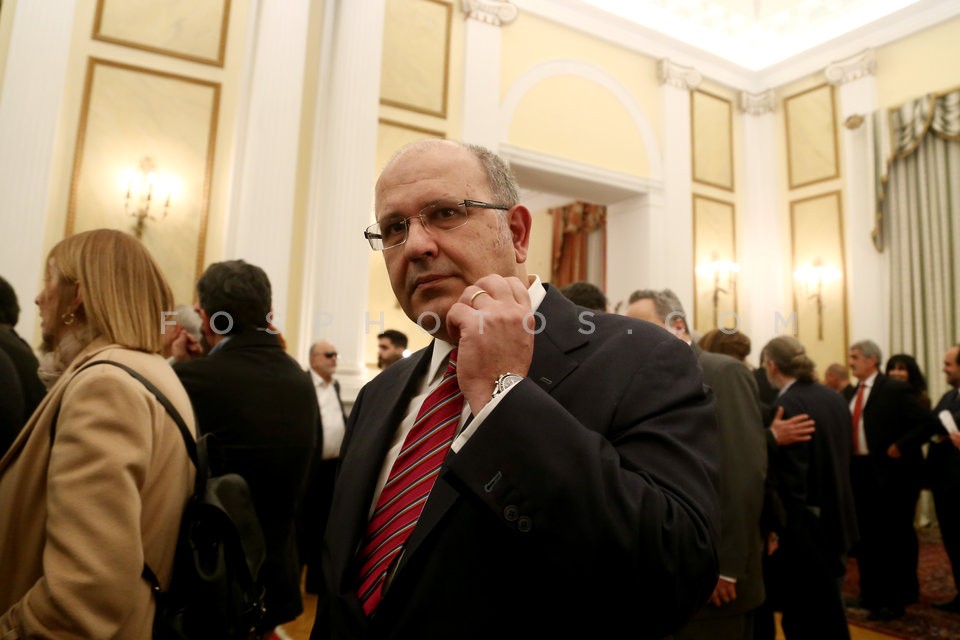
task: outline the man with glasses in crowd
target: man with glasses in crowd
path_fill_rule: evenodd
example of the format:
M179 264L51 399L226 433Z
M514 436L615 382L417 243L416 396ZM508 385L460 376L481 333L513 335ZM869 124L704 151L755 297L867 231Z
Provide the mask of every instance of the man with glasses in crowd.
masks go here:
M324 550L325 592L320 594L312 638L567 637L579 632L602 636L627 627L642 636L662 637L678 629L704 604L717 582L717 434L713 400L689 348L658 327L613 314L597 314L588 325L578 321L578 308L526 269L532 215L518 200L517 181L501 158L479 146L427 139L405 147L387 164L375 187L375 222L364 233L372 248L382 253L394 292L406 315L435 336L431 345L383 371L360 391L346 430L334 498Z

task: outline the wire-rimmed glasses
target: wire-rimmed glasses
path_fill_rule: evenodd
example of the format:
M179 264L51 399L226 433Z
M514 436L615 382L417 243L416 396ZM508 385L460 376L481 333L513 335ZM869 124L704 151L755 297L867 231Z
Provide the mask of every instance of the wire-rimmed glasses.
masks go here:
M407 240L410 221L418 217L423 227L428 233L432 230L449 231L465 225L468 220L468 208L492 209L506 211L511 207L504 205L493 204L472 200L464 200L459 202L437 202L424 207L417 215L405 217L398 214L385 216L377 222L371 225L363 233L373 250L382 251L402 244Z

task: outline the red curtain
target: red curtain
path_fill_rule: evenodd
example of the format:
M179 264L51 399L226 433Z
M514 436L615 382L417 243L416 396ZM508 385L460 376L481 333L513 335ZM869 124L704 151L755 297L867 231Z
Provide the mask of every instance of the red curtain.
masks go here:
M605 229L606 207L578 201L569 205L548 210L553 219L553 250L552 269L550 282L558 288L577 281L587 280L587 239L590 232Z

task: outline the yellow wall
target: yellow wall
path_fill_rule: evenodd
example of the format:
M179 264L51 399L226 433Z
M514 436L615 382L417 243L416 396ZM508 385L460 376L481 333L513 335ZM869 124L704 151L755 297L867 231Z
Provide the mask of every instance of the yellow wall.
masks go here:
M573 76L559 76L543 81L523 98L510 124L508 142L519 147L643 177L649 176L649 163L639 132L621 102L605 88L590 80ZM517 21L502 30L501 77L503 96L526 73L547 62L572 59L597 69L620 85L638 106L654 131L659 135L661 128L661 90L657 83L656 64L652 59L528 14L521 14Z
M960 18L956 18L877 49L877 75L878 103L881 108L895 107L929 93L947 91L960 86L960 44Z

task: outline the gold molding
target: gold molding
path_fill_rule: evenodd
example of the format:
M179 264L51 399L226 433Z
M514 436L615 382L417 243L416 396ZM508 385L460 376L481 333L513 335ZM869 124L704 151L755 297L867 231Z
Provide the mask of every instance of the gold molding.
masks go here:
M698 201L705 201L724 206L728 208L731 240L730 255L732 261L737 262L737 242L736 205L732 202L700 194L694 193L692 197L692 209L691 213L693 233L693 262L694 284L693 326L697 328L702 334L707 332L697 324L699 316L699 300L701 292L698 285L699 277L697 273L698 239L698 227L697 223ZM733 311L735 315L739 313L738 297L739 287L735 280L733 288ZM711 326L708 330L716 327Z
M194 279L199 278L203 271L213 173L213 167L216 150L221 86L220 83L202 80L178 74L171 73L89 56L86 74L75 148L64 236L72 236L76 220L78 189L83 166L83 156L95 70L98 65L175 80L210 88L212 90L211 107L205 164L205 173L199 197L198 244L194 272Z
M824 83L784 98L783 103L785 136L786 140L788 189L795 189L835 179L840 177L840 169L838 131L838 123L835 86ZM791 142L790 117L790 101L823 89L827 89L830 97L831 123L830 132L832 143L834 170L832 174L827 174L801 182L794 182L793 151Z
M446 30L444 42L444 55L441 103L439 111L380 97L380 104L426 115L442 118L446 118L448 109L450 65L453 7L451 3L444 0L421 0L442 6L446 9Z
M845 239L843 219L842 190L835 190L826 193L790 200L791 268L791 287L793 302L793 311L796 317L796 336L800 336L800 314L799 295L796 280L793 274L798 267L797 256L796 210L799 205L816 200L834 199L835 203L834 213L836 221L836 254L840 263L839 267L841 274L839 281L842 319L842 343L840 347L840 352L833 355L828 362L822 362L813 357L818 367L824 367L835 361L845 362L848 343L848 331L847 274L845 255ZM809 355L814 353L821 341L813 341L807 340L804 344Z
M231 6L231 0L221 0L224 3L216 58L211 58L189 54L174 50L141 43L114 36L107 35L100 32L105 4L108 0L97 0L94 22L91 38L100 41L158 54L222 68L224 66L228 28Z
M733 101L724 97L699 89L690 90L691 170L691 177L694 182L723 189L732 193L735 189L734 144L733 123ZM727 122L729 166L729 184L725 184L711 181L698 176L696 145L697 132L696 111L696 94L701 94L721 102L725 104L727 109Z
M446 133L441 131L437 131L398 121L381 117L378 120L379 124L395 127L421 133L442 139L446 139Z

